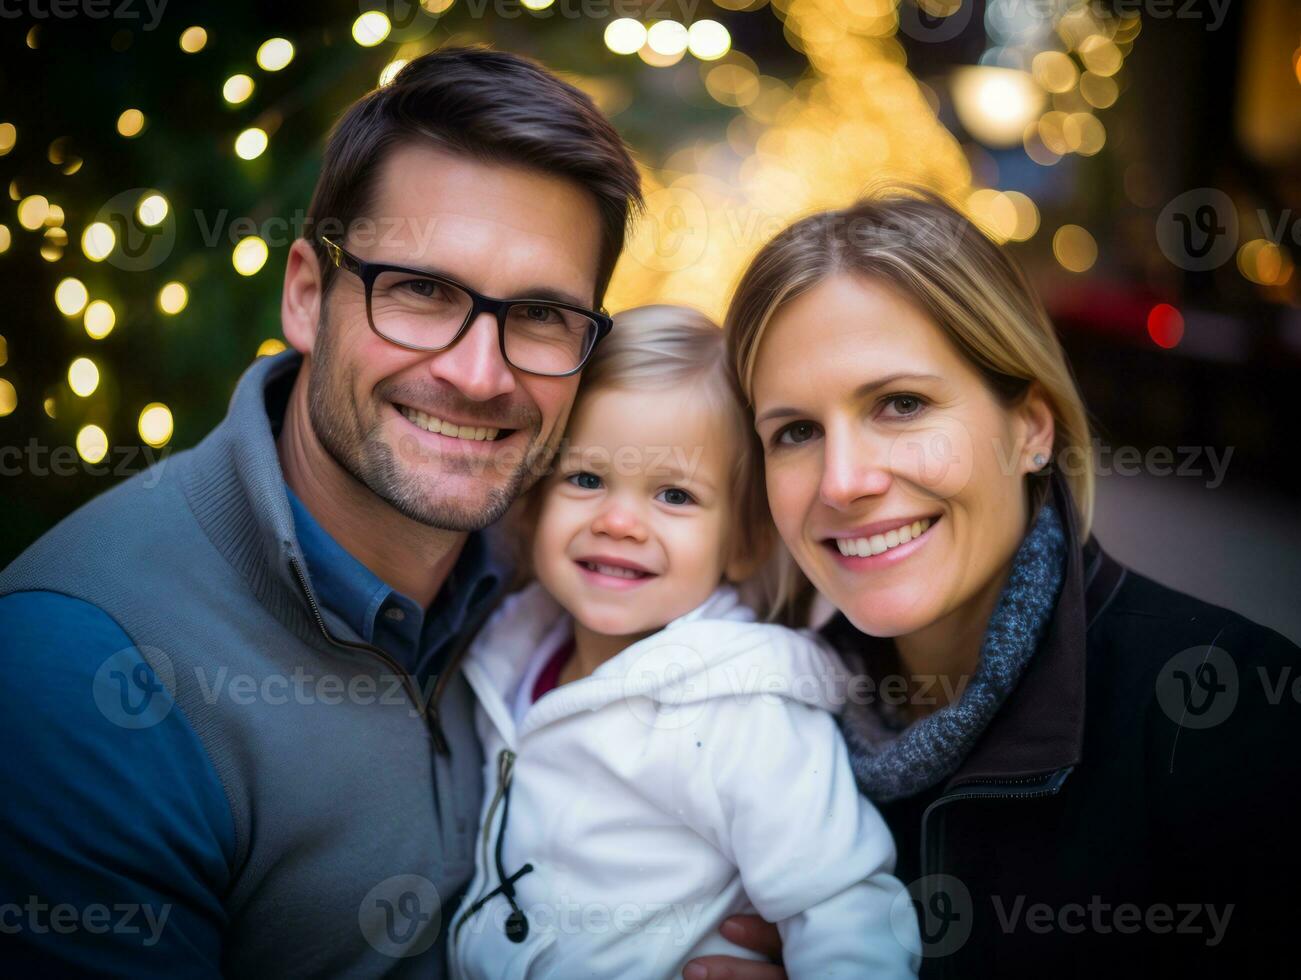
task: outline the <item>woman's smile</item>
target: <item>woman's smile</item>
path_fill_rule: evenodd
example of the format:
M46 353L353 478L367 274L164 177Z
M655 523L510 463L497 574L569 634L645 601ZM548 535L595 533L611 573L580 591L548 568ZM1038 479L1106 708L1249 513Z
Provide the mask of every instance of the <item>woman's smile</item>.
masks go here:
M930 540L929 530L941 519L939 514L912 519L906 518L881 521L825 538L823 544L843 568L853 571L865 571L894 566L914 554Z

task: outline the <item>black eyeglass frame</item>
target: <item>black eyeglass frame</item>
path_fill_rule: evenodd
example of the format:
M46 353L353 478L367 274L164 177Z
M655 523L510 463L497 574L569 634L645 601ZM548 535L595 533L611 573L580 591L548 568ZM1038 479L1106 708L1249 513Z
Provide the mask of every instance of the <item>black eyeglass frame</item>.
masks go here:
M532 299L525 297L506 299L489 297L448 276L402 266L369 262L354 255L326 236L320 236L319 240L325 248L335 266L353 273L363 282L368 324L374 333L386 341L406 349L425 352L440 352L455 346L481 313L488 312L497 319L499 348L504 361L516 370L542 377L569 377L581 371L600 342L612 329L613 319L604 309L598 310L548 299ZM372 294L374 281L384 272L397 272L435 281L462 291L471 298L471 308L464 322L447 344L435 347L413 345L390 338L376 327L372 311ZM597 334L575 368L561 373L538 372L516 365L508 356L505 343L506 311L516 305L538 305L556 308L589 317L597 324Z

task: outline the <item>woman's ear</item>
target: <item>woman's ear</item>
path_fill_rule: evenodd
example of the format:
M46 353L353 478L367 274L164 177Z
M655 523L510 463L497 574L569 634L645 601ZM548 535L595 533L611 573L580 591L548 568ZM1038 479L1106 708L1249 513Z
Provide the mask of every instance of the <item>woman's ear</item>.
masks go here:
M315 251L306 239L299 238L292 243L287 260L282 298L282 328L287 341L296 350L305 355L311 355L320 319L322 299L320 266Z
M1037 382L1032 382L1016 410L1017 422L1020 428L1020 440L1021 451L1017 463L1022 473L1038 472L1051 463L1055 437L1055 420L1050 403L1041 385Z

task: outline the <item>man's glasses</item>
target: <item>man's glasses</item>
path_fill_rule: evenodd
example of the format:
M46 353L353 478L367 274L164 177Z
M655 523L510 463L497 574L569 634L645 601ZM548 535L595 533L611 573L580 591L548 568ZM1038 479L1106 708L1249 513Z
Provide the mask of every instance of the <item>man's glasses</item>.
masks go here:
M371 329L379 336L406 349L432 352L448 349L459 341L473 321L484 311L497 317L500 350L507 364L529 374L556 377L569 376L581 370L597 344L612 328L612 319L604 312L547 300L489 298L450 278L407 268L362 261L325 236L320 239L335 266L357 275L364 285L367 315Z

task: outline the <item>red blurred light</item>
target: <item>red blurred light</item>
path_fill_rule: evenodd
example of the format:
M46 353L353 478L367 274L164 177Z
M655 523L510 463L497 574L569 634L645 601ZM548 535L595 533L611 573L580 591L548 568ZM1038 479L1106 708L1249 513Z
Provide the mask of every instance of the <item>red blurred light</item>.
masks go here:
M1170 304L1161 303L1153 307L1148 314L1147 327L1149 335L1158 346L1169 349L1178 345L1184 333L1184 320L1180 312Z

